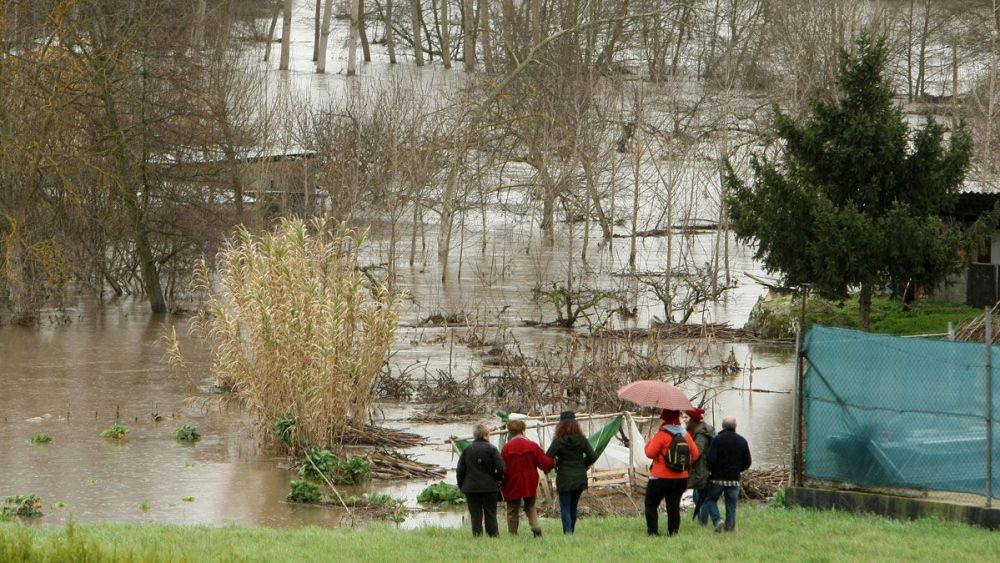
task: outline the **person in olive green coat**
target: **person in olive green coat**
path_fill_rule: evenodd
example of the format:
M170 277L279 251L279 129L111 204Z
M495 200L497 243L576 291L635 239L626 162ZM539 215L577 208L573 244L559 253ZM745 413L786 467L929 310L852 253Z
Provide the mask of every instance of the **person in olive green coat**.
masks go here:
M561 519L564 533L569 534L574 533L580 496L588 486L587 470L597 459L594 450L583 433L573 411L565 411L560 414L560 422L555 431L555 436L546 453L556 460L555 466L557 473L556 486L558 493Z
M705 411L699 407L685 412L688 418L686 429L693 439L701 455L691 466L687 486L693 490L693 499L695 503L694 517L698 520L701 525L706 525L709 517L707 506L704 505L704 499L708 483L709 471L706 462L706 454L712 441L716 434L714 428L703 420Z

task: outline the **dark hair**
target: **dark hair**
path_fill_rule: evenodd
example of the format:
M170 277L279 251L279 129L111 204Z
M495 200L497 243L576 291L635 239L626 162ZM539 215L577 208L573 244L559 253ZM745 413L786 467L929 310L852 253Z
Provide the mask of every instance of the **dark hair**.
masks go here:
M512 437L523 434L526 428L526 426L524 422L520 420L512 420L507 423L507 428L508 432Z
M574 419L568 419L570 420L565 420L559 423L555 430L555 438L559 438L572 435L584 435L578 422Z

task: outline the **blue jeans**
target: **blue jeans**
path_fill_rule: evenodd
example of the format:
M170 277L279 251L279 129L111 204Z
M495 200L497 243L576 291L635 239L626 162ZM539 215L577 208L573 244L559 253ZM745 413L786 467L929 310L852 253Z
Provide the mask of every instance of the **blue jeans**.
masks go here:
M721 518L717 502L721 496L725 495L725 508L726 510L724 527L726 531L734 531L736 524L736 514L737 504L739 497L739 486L728 486L724 487L710 482L706 489L706 498L704 505L715 526Z
M698 511L696 518L701 525L706 525L709 518L706 502L704 500ZM705 489L693 489L692 494L693 502L694 500L696 507L700 497L707 492L707 484Z
M572 534L575 530L575 524L577 520L577 512L579 500L583 490L559 492L558 495L562 525L564 533Z

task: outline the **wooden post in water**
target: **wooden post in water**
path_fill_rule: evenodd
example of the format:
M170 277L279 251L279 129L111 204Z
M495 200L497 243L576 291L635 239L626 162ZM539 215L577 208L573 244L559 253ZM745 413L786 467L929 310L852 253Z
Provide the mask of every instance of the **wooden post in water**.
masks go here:
M993 393L992 360L992 311L990 307L985 307L985 325L984 336L985 344L986 404L986 481L985 485L986 507L992 507L993 453Z

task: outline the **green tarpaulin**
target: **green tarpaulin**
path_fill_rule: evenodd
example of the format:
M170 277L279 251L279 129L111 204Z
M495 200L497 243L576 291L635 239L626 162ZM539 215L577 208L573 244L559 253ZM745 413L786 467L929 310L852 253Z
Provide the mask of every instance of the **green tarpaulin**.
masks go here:
M601 456L611 440L620 429L623 422L623 416L619 415L612 419L598 431L587 437L597 457ZM473 441L468 439L454 441L457 451L460 452L466 448ZM507 439L507 433L504 433L499 436L499 448L502 448ZM497 415L506 423L508 419L508 413L498 410Z

